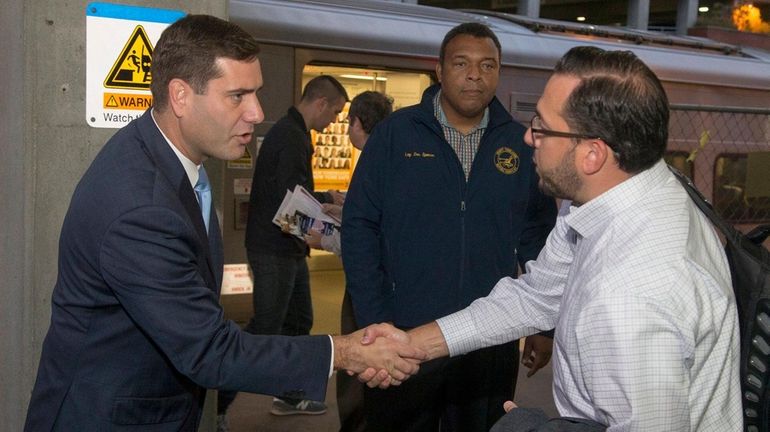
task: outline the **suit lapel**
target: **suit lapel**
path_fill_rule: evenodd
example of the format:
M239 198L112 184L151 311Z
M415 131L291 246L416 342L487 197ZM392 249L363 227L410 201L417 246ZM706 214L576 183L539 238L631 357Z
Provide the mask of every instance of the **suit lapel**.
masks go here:
M214 210L212 212L212 231L216 231L217 244L212 244L206 232L199 205L184 168L176 155L160 132L148 109L138 121L138 128L144 139L148 153L156 165L159 175L165 177L177 192L179 200L197 233L202 247L205 262L199 265L202 276L209 288L218 293L221 281L221 270L215 272L222 267L222 248L218 225L213 223L216 219Z
M206 268L207 272L203 272L204 276L209 287L213 289L215 292L219 292L219 282L217 280L212 253L213 249L206 231L199 204L195 196L186 174L178 188L179 198L183 205L195 228L205 253L206 261ZM214 232L219 233L218 224L214 230L213 222L215 221L215 212L212 210L212 219L209 224Z
M212 209L211 215L209 239L210 260L212 267L212 272L214 276L216 289L215 290L219 296L220 292L222 281L222 274L224 263L222 241L218 218L216 212Z

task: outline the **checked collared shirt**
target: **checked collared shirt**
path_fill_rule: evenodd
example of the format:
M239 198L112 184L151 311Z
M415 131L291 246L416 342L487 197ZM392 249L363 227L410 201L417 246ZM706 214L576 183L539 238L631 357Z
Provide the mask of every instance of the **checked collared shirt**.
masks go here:
M591 419L608 426L608 431L742 431L742 419L739 374L739 334L737 312L727 260L714 230L661 160L653 167L634 176L580 207L566 205L537 260L526 263L527 272L519 279L502 278L488 297L477 300L466 309L438 320L452 356L512 340L555 327L553 367L555 403L561 416Z

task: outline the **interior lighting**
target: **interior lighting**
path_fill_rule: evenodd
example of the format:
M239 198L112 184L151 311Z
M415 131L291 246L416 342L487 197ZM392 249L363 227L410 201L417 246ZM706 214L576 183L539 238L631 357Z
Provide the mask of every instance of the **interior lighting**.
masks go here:
M702 6L698 8L698 11L701 13L705 13L709 11L709 7L707 6Z
M341 74L340 77L345 78L351 79L368 80L387 81L387 77L379 77L362 75L348 74Z
M586 17L584 16L579 16L575 19L579 22L583 22L586 21Z

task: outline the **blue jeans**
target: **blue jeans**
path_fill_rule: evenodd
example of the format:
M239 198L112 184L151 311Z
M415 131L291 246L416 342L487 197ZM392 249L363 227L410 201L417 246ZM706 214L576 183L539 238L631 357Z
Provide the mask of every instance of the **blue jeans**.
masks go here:
M313 313L310 293L309 274L305 257L287 257L248 251L247 254L254 278L253 293L253 304L254 314L244 330L253 334L277 334L290 336L309 335L313 322Z

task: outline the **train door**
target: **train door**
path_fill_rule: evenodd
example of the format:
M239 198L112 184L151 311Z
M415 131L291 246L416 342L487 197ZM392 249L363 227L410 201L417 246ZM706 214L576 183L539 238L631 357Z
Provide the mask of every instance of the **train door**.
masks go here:
M328 65L309 65L304 66L302 73L302 88L313 78L320 75L329 75L335 77L345 88L351 100L360 93L366 91L378 91L392 98L394 110L419 103L423 92L432 82L430 74L423 72L397 71L374 68ZM349 138L347 112L350 104L348 103L335 121L322 131L311 131L311 137L314 148L312 166L316 190L347 190L359 153L351 144Z

